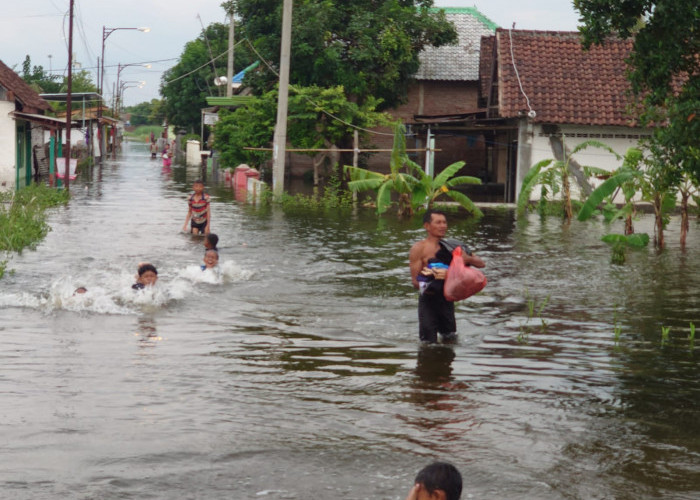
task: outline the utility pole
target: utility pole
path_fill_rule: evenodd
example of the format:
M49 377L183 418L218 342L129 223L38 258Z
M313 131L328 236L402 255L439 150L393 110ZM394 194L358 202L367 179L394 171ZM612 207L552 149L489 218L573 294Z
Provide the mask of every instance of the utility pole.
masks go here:
M228 55L227 78L227 86L226 97L232 97L232 90L234 70L234 9L232 5L229 14L230 24L228 46Z
M67 85L66 114L66 148L64 154L65 165L64 176L65 191L69 191L70 181L71 136L72 106L72 56L74 0L70 0L69 21L68 52Z
M277 199L284 193L284 183L287 125L288 96L291 43L292 11L292 0L284 0L283 9L280 61L279 92L278 100L277 117L273 143L273 194Z

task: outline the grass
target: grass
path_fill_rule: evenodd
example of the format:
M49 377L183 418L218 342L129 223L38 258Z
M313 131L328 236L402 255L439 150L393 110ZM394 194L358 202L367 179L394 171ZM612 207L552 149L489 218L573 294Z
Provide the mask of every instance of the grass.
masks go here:
M125 136L131 138L135 139L141 142L145 142L150 141L151 133L153 133L156 138L160 137L163 131L163 127L159 125L142 125L136 127L134 131L130 132L125 132Z
M46 221L46 209L68 203L69 195L65 190L57 190L41 184L33 184L15 192L11 191L0 193L0 253L19 252L26 248L34 248L46 235L50 229ZM0 262L0 279L4 275L7 264L7 258Z

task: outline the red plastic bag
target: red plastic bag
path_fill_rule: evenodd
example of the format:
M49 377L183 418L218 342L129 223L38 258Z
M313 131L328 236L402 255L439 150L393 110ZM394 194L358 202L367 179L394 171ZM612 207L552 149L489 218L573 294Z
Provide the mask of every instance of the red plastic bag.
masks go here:
M446 276L444 286L444 295L447 301L456 301L463 300L481 291L487 285L487 277L480 271L470 266L465 265L462 256L462 248L459 246L453 250L453 257Z

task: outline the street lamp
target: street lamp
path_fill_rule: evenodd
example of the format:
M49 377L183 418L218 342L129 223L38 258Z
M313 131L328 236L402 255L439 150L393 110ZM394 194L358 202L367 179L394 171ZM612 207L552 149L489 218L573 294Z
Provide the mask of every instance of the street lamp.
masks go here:
M125 89L130 88L142 88L146 85L146 81L125 81L120 84L119 89L117 93L117 103L116 112L120 114L120 103L123 98L123 93Z
M149 32L151 28L147 27L129 28L130 27L108 28L103 26L102 44L101 51L101 55L100 82L99 89L101 95L104 90L104 64L105 42L108 37L115 31L120 30L137 30L143 32Z
M115 31L120 30L137 30L143 32L149 32L151 28L145 27L131 28L127 27L109 28L103 26L100 67L99 84L100 104L98 108L98 127L101 127L100 120L102 116L102 95L104 92L104 65L105 43L106 39ZM100 135L100 155L101 161L104 156L104 135L102 132Z
M120 90L120 75L122 70L127 67L132 66L141 66L148 69L152 68L151 64L145 63L130 63L122 65L121 62L118 66L117 78L116 82L115 89ZM115 102L115 117L119 110L119 96L120 96L119 92L116 92L115 99L114 104Z

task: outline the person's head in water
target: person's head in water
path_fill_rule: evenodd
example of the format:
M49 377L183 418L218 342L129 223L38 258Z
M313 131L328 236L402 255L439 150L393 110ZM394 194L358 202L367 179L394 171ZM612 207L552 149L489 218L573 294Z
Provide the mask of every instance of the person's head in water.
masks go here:
M408 498L415 500L459 500L462 490L462 478L460 472L451 464L444 462L435 462L421 469L415 479L415 485Z
M211 249L205 252L204 260L204 265L206 269L210 269L216 267L219 261L219 256L217 250Z
M218 242L219 239L217 235L213 233L209 233L205 235L204 241L204 245L206 250L217 250L217 246Z
M441 211L429 209L425 213L423 217L423 226L426 230L429 236L440 239L444 237L447 231L447 222L445 213Z
M150 286L155 284L158 278L158 273L156 267L149 263L140 263L137 271L138 275L137 283L139 283L145 286Z
M73 295L84 294L88 291L87 290L85 287L79 287L74 291Z

